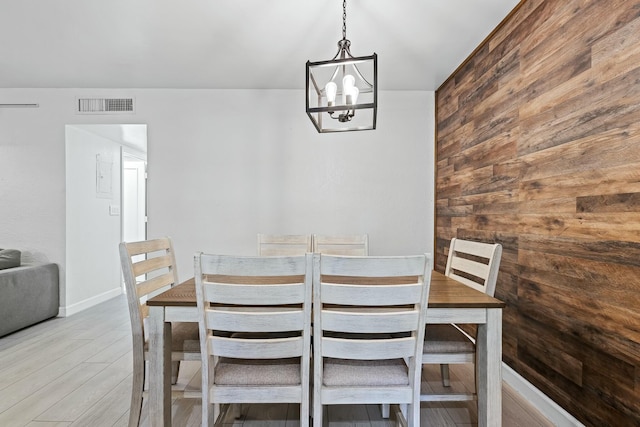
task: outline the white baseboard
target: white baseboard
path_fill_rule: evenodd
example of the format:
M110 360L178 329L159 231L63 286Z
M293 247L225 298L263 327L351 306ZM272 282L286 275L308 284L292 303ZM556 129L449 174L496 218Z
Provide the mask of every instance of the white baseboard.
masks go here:
M108 300L122 294L122 288L118 287L100 294L84 300L80 302L76 303L63 307L59 307L58 317L67 317L92 307L98 304Z
M508 384L527 401L556 426L561 427L584 427L584 425L538 389L532 384L503 362L502 367L502 372L503 380Z

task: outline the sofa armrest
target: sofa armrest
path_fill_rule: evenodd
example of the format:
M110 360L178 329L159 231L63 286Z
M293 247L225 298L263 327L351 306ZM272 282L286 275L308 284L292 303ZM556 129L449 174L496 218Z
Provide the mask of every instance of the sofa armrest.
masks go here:
M59 272L57 264L51 264L25 265L0 271L0 337L52 317L57 316L59 308Z

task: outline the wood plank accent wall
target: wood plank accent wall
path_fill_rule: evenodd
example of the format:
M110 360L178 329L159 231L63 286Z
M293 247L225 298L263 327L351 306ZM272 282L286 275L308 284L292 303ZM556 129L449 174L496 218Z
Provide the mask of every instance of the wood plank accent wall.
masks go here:
M523 0L513 12L436 92L437 152L436 193L436 269L444 271L448 244L452 237L500 243L505 247L495 296L507 302L504 317L504 361L584 424L603 426L640 426L640 0Z

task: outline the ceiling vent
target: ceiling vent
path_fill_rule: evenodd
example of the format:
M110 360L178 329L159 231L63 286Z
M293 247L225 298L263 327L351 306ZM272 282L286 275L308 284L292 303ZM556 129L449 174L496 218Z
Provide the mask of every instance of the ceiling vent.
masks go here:
M134 113L134 98L78 98L77 103L77 114L129 114Z

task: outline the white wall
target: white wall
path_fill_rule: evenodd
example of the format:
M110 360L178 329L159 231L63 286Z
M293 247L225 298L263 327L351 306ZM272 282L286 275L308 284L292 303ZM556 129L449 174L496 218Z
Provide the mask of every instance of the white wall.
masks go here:
M304 95L297 91L217 91L186 98L182 92L164 109L158 109L154 118L171 125L161 131L155 126L149 125L149 236L172 235L178 256L178 271L181 278L192 274L192 255L194 250L243 254L256 254L256 233L369 233L371 254L401 254L431 251L433 238L433 105L431 93L392 92L380 94L378 128L374 131L351 132L338 134L318 134L304 112ZM176 108L195 113L174 119ZM154 103L162 104L163 100L159 98Z
M192 254L199 251L255 254L256 233L369 233L371 254L400 254L433 251L434 92L385 92L379 93L378 130L337 134L318 134L304 112L304 92L292 90L159 90L0 89L0 99L7 103L40 103L39 109L0 109L0 247L12 247L26 251L33 256L60 264L62 284L61 304L67 304L65 282L67 268L65 250L65 124L143 123L148 124L149 200L149 237L171 235L176 245L180 278L192 275ZM101 97L135 96L136 115L75 115L75 97Z
M121 215L112 215L111 207L120 208L120 145L109 139L88 132L73 126L67 126L66 135L66 282L65 303L61 315L69 315L108 299L121 293L120 278L120 266L117 248L121 234ZM103 169L104 189L111 188L108 194L98 191L96 175L98 154L102 163L110 167Z

